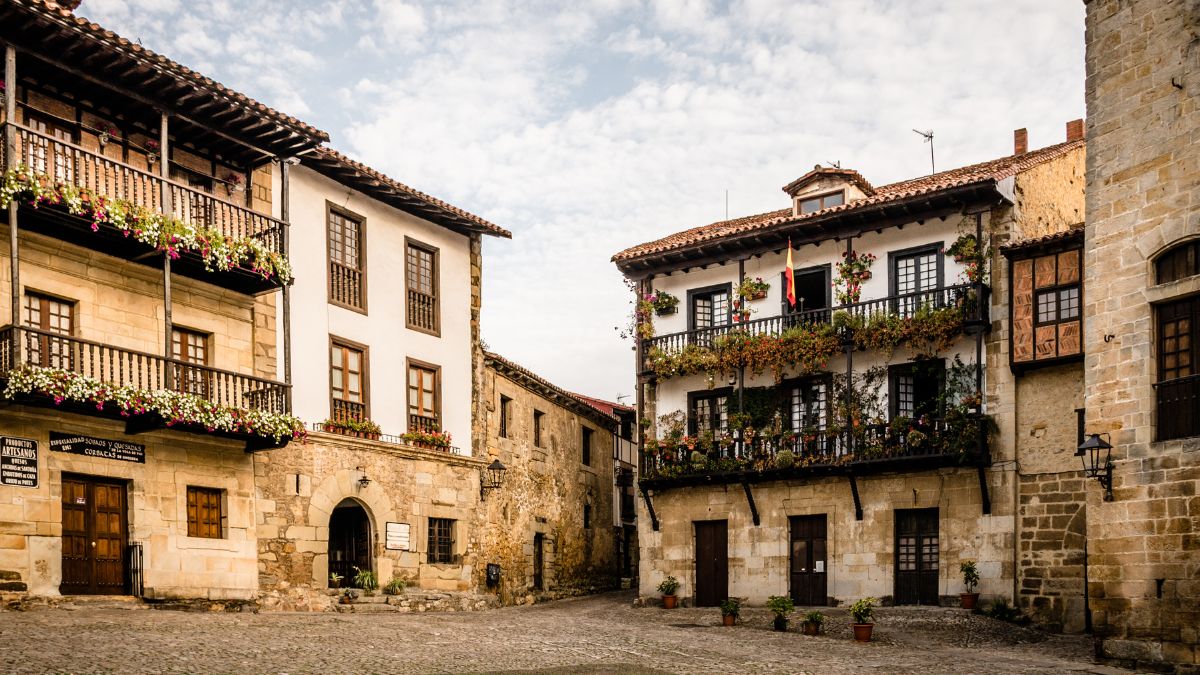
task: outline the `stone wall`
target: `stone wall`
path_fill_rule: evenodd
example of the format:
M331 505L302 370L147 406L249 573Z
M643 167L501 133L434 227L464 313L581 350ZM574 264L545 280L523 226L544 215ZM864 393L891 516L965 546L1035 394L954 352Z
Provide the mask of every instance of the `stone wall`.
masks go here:
M497 457L507 468L503 487L489 494L478 524L482 545L476 577L479 587L484 587L485 562L501 565L500 585L495 590L504 604L527 601L531 598L570 594L570 589L612 587L617 570L613 514L613 429L617 423L578 401L565 405L557 394L555 402L489 367L484 370L484 419L488 461ZM534 540L540 533L543 543L543 588L534 588ZM500 437L499 401L502 395L511 399L507 436ZM581 463L582 428L593 429L590 465ZM543 413L540 446L534 443L533 423L535 409ZM590 510L589 527L584 527L584 508Z
M382 586L397 576L419 590L474 591L479 542L474 523L479 504L479 474L483 461L445 452L317 432L310 434L307 444L293 443L283 449L257 454L254 463L258 513L258 566L262 605L269 609L328 609L330 518L334 508L348 500L366 510L370 529L370 565ZM433 564L428 562L428 522L430 518L454 519L453 564ZM397 550L386 547L386 523L408 525L408 545ZM370 480L365 486L359 482L364 476Z
M1090 0L1086 6L1087 46L1086 54L1088 125L1085 328L1087 432L1110 434L1116 464L1112 501L1102 501L1100 488L1092 481L1088 487L1089 587L1096 630L1103 637L1102 654L1126 662L1175 664L1181 669L1196 671L1200 650L1200 536L1200 438L1156 441L1154 382L1157 376L1153 303L1200 291L1198 277L1156 286L1151 261L1172 244L1200 234L1200 144L1195 143L1200 127L1200 3L1195 0Z

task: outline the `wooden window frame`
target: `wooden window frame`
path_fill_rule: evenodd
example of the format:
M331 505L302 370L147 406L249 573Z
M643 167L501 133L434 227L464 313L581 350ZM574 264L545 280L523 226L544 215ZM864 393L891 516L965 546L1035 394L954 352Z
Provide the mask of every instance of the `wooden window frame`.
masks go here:
M34 328L38 330L68 338L74 336L77 331L78 316L77 311L78 301L27 287L22 295L20 323L21 327ZM58 367L73 370L76 364L74 349L71 342L44 335L36 335L36 344L38 365ZM65 333L60 333L49 325L48 320L50 316L48 302L60 303L68 308L69 330ZM31 299L39 302L38 314L39 322L37 326L29 326L28 319ZM60 350L57 354L52 353L51 343L55 343ZM24 357L28 359L34 354L30 353ZM64 348L66 353L61 353Z
M533 443L535 447L543 447L542 439L543 431L543 423L545 412L535 409L533 411Z
M936 258L936 284L931 291L913 291L914 293L931 292L945 288L944 277L945 278L943 244L936 242L888 252L888 279L889 295L893 297L899 296L899 281L897 273L897 262L902 258L921 256L932 252Z
M500 394L500 399L498 405L499 419L498 436L501 438L511 438L509 426L511 422L511 409L512 399L504 394Z
M945 396L947 374L945 359L940 358L918 361L910 361L888 366L888 405L889 421L899 416L899 376L910 375L914 377L914 389L916 385L916 379L918 368L927 367L934 363L939 364L937 388L937 395L932 412L919 413L914 390L913 413L912 419L918 419L921 414L928 414L935 418L941 418L944 413L944 403L941 399Z
M728 295L725 322L719 325L715 324L711 327L702 330L711 330L732 325L733 304L734 298L731 283L723 283L687 290L687 313L688 331L701 330L696 327L696 320L694 302L695 296L708 295L724 292Z
M795 388L805 389L817 384L825 385L825 426L820 431L826 431L834 422L834 406L835 402L832 373L825 372L804 376L785 379L778 385L780 410L781 417L785 428L792 432L799 433L804 429L792 429L791 390Z
M820 193L795 197L795 207L797 215L806 215L829 208L846 204L846 188ZM803 212L803 203L816 200L819 202L818 208L813 211ZM836 195L841 195L842 199L841 204L825 206L826 198Z
M211 539L225 539L225 526L226 516L224 503L225 493L224 489L190 485L186 487L185 506L187 533L187 537ZM215 523L210 518L206 520L201 517L201 509L200 498L201 494L215 499L216 516ZM193 495L196 495L195 510L195 518L193 518Z
M1196 401L1200 395L1200 344L1197 340L1200 336L1200 296L1184 296L1169 299L1153 306L1155 369L1154 377L1156 429L1154 438L1158 442L1200 437L1200 413L1195 412L1194 404L1184 403L1184 413L1191 409L1190 419L1186 414L1180 415L1178 408L1162 410L1173 396L1176 400L1172 402L1176 407L1180 396ZM1190 374L1164 379L1166 353L1163 342L1167 339L1164 333L1165 324L1185 319L1189 321L1188 348L1172 353L1188 353ZM1169 320L1163 316L1170 309L1176 317ZM1173 419L1173 423L1168 423L1168 418Z
M430 516L427 523L427 545L426 558L428 564L453 564L455 560L455 552L454 554L456 519L435 517ZM444 524L447 533L443 538L439 531Z
M338 347L358 351L362 353L362 367L361 378L363 414L364 419L370 419L370 389L369 346L342 338L330 335L326 354L331 355L333 348ZM329 406L330 418L333 419L335 411L335 401L344 399L336 399L333 394L334 389L332 372L334 367L330 356L327 366L329 387Z
M60 334L66 337L74 336L76 332L78 300L26 287L22 295L23 299L22 306L23 314L28 311L28 300L35 299L44 302L57 302L68 306L70 310L70 319L71 327L69 332ZM29 326L22 316L21 326L34 328L49 332L56 332L47 325L45 319L50 315L40 310L41 323L38 327Z
M440 337L440 301L441 297L440 278L440 249L411 238L405 235L404 264L405 294L405 322L408 329L438 337ZM434 326L432 330L410 322L410 313L409 302L412 289L409 282L409 257L408 252L411 247L432 255L433 261L433 278Z
M588 426L581 423L581 462L584 466L591 467L592 463L592 445L595 434L595 430Z
M817 308L832 312L833 302L832 265L826 264L793 269L793 277L811 274L820 273L824 274L825 298L825 307ZM796 308L792 308L789 304L787 296L787 278L786 271L780 272L781 306L781 316L799 315L801 310L798 302ZM813 308L807 308L803 311L808 311Z
M1155 285L1159 285L1178 282L1200 274L1200 239L1191 239L1177 242L1155 257L1153 261L1153 272ZM1162 266L1168 258L1181 254L1185 255L1190 253L1192 269L1181 276L1169 279L1164 279Z
M412 426L412 393L409 378L414 368L432 372L434 380L434 417L439 431L443 429L442 404L443 400L442 389L442 366L411 358L406 358L405 381L406 426L410 432L418 430Z
M716 399L725 396L727 405L726 415L727 419L732 412L728 407L734 391L731 386L711 389L687 392L686 426L688 435L696 436L702 431L694 414L696 399ZM713 428L714 434L719 430Z
M1081 321L1083 310L1083 290L1081 282L1073 282L1068 284L1056 285L1033 290L1033 312L1034 326L1043 326L1077 322ZM1068 318L1062 318L1062 301L1061 292L1073 290L1077 290L1078 298L1075 316ZM1050 320L1041 320L1039 300L1041 296L1052 292L1055 309L1055 318Z
M324 225L326 245L325 249L327 284L327 300L329 304L362 314L368 314L368 268L367 245L367 218L327 200L326 204ZM333 214L357 222L359 226L359 240L358 245L360 268L362 307L357 306L335 299L333 289L333 281L332 266L334 262L331 255L332 239L330 231L330 219Z

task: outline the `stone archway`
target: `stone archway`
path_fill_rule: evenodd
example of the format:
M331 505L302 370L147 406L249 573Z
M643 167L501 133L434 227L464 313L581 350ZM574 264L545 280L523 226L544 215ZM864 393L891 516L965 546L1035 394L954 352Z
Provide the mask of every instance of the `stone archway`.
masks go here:
M329 529L328 546L328 570L330 574L338 574L348 585L358 570L373 570L375 566L373 562L373 529L368 512L360 502L352 498L346 498L336 505L331 514L328 524Z
M381 579L390 578L392 568L389 560L379 560L379 549L384 523L396 520L389 497L378 482L371 482L365 487L359 484L360 471L341 469L323 479L315 488L308 507L307 522L314 530L315 537L312 544L315 554L313 558L312 581L316 588L327 588L330 571L338 571L331 567L329 552L334 512L347 501L361 509L366 515L369 533L368 556L370 567Z

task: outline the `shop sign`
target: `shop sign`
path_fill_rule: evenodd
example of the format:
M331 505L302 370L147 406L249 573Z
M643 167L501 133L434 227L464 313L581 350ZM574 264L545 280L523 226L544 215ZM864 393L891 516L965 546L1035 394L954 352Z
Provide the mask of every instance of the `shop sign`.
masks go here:
M34 488L38 488L38 443L34 440L9 437L0 437L0 485L4 485Z
M51 450L92 457L140 463L145 463L145 446L127 442L83 436L51 431L49 436Z

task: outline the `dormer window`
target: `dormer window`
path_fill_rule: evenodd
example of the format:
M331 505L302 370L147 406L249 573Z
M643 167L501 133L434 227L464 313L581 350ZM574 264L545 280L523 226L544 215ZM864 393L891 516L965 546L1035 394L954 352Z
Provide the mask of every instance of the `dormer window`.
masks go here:
M845 193L843 189L838 191L810 197L805 197L801 199L797 199L797 211L800 215L811 213L827 208L844 204L845 202Z

